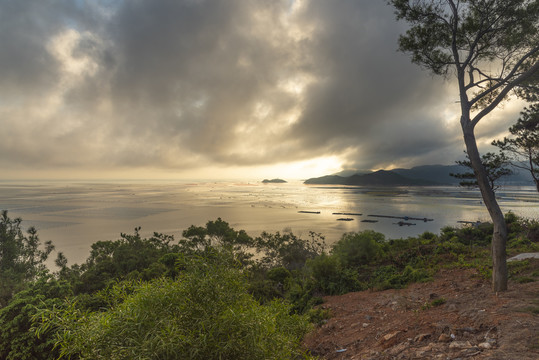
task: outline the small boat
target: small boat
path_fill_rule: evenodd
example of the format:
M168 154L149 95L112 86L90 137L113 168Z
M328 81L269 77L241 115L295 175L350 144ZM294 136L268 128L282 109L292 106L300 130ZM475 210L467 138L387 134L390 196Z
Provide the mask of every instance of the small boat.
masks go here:
M359 213L355 213L341 212L335 212L331 214L335 215L339 215L356 216L360 216L363 214Z
M361 220L361 222L368 223L374 223L378 222L378 220L374 220L364 219L366 220Z
M298 211L298 213L314 214L320 214L320 211Z
M355 219L351 218L338 218L337 221L352 221Z

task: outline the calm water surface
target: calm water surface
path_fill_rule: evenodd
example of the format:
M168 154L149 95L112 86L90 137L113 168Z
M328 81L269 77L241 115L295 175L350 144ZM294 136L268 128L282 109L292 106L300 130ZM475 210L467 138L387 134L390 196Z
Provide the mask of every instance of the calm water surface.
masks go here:
M22 217L24 227L35 226L42 241L52 240L58 250L64 252L70 264L83 262L88 256L90 245L97 241L118 239L121 232L132 233L135 227L142 226L141 235L148 236L155 232L170 234L179 239L182 231L191 225L203 225L208 221L220 217L237 230L244 229L253 237L263 232L291 231L306 238L309 231L321 232L329 243L333 243L345 232L370 229L384 233L389 238L404 238L428 231L436 233L445 225L458 226L457 221L487 221L488 216L478 192L457 187L381 188L330 186L308 186L298 182L282 184L265 184L254 182L241 182L145 183L141 182L105 183L71 182L0 182L0 209L7 209L11 217ZM532 186L498 189L499 202L503 209L528 218L539 218L539 196ZM427 218L434 221L403 220L394 218L374 217L368 215ZM358 213L363 215L334 215L335 212ZM398 226L398 221L405 221L416 225ZM353 221L339 221L338 218L351 218ZM379 220L375 223L362 222L362 220ZM298 211L320 212L319 214L303 213Z

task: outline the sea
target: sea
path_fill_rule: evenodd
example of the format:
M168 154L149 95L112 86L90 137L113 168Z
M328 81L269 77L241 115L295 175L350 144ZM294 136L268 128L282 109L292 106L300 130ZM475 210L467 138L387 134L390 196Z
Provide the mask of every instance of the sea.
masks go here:
M388 188L324 185L306 185L299 181L284 183L263 183L259 181L137 181L37 181L0 181L0 210L7 210L11 218L21 217L23 228L35 227L42 242L51 240L57 250L65 254L69 265L83 263L89 254L91 244L100 241L119 239L121 233L133 234L136 227L141 227L140 234L147 237L156 232L171 235L180 240L183 231L192 225L203 226L209 221L221 218L237 230L244 230L251 236L258 236L263 232L291 232L302 238L309 238L310 231L321 234L329 246L339 240L344 233L371 230L383 233L389 239L413 237L427 231L438 234L443 226L472 226L468 223L490 220L478 190L455 187L406 187ZM498 201L504 212L510 211L526 218L539 219L539 195L533 186L525 187L505 187L497 190Z

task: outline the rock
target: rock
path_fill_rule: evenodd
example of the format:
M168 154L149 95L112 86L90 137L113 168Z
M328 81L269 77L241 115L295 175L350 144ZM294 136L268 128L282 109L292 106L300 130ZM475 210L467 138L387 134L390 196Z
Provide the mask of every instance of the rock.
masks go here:
M416 342L420 342L431 337L432 334L428 333L423 333L416 336L413 341Z
M402 332L400 331L394 331L396 332L389 333L382 337L382 342L386 348L390 347L394 345L398 342L398 335Z
M395 331L397 332L390 333L383 336L383 340L386 341L388 341L392 339L400 333L402 331Z
M457 332L462 332L475 333L478 331L475 328L471 327L465 327L457 329Z
M362 326L364 328L368 327L370 325L367 323L363 323Z
M416 350L415 355L415 356L420 358L425 357L427 353L432 351L433 347L433 343L431 343L427 345Z
M468 341L454 341L449 344L449 348L452 349L466 349L471 347L472 346L470 342Z
M535 252L537 253L523 253L512 257L508 259L507 258L507 262L515 261L533 258L539 258L539 252Z
M405 350L408 349L410 344L408 342L404 342L402 343L401 343L388 350L388 354L392 356L395 356L399 354Z
M452 340L450 335L448 335L444 333L443 333L439 336L438 341L441 342L448 342Z
M488 342L483 342L479 344L478 343L478 347L482 349L491 349L492 347L492 345Z

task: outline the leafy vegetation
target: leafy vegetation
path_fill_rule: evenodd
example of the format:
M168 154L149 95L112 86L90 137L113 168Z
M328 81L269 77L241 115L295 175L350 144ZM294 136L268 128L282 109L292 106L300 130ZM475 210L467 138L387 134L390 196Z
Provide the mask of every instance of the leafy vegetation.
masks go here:
M503 177L513 174L513 171L509 168L510 160L504 152L501 151L498 153L487 152L481 156L481 161L486 172L489 185L492 190L496 191L499 187L498 181ZM449 175L462 180L459 185L467 187L478 187L479 185L475 175L471 161L469 159L468 155L465 150L466 160L462 160L456 161L457 164L466 167L469 171L462 173L452 173Z
M494 141L492 144L500 148L504 153L508 154L512 165L518 168L523 169L529 172L536 186L537 191L539 191L539 103L535 103L521 111L521 116L514 125L509 128L512 137ZM531 95L531 91L527 94Z
M22 219L18 218L14 219L9 218L7 210L3 210L0 219L0 306L4 306L9 302L14 292L21 289L24 283L36 279L37 276L46 269L44 264L54 247L51 242L45 242L45 249L40 248L41 244L35 228L31 227L27 230L28 236L24 235L21 226Z
M88 312L81 309L74 303L62 310L44 312L45 324L41 329L58 328L56 338L62 348L62 355L78 357L82 359L285 359L292 359L302 355L298 342L310 327L305 316L290 315L290 305L280 301L273 301L266 306L260 305L246 290L246 280L241 270L227 264L228 253L215 253L217 261L208 263L202 258L188 260L178 280L163 278L150 282L117 284L108 292L110 307L104 311Z
M151 238L141 238L138 227L133 234L121 234L120 240L95 242L85 263L68 267L65 257L58 260L59 271L51 275L38 261L36 267L15 267L16 279L24 279L0 309L0 359L55 359L59 357L77 359L165 359L188 358L303 359L311 357L301 347L301 339L313 324L318 324L331 314L314 306L322 302L322 296L368 289L402 288L413 282L429 281L440 267L474 267L485 277L491 276L491 261L488 255L492 232L492 223L460 228L444 227L439 235L428 232L409 239L386 239L382 234L371 231L344 234L334 245L328 247L320 234L310 233L306 240L289 233L263 233L255 239L231 227L220 218L203 226L191 226L183 232L183 238L177 242L172 236L155 233ZM510 213L506 216L510 253L539 250L539 221L525 220ZM539 273L532 261L510 262L509 276L518 282L538 281ZM3 232L2 243L13 240L9 232ZM441 305L442 299L424 305L430 307ZM3 223L19 225L6 215ZM17 230L15 238L24 241Z

